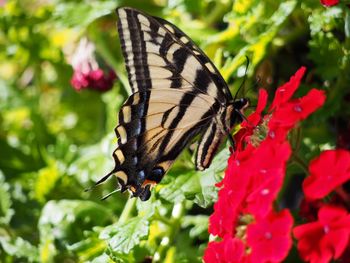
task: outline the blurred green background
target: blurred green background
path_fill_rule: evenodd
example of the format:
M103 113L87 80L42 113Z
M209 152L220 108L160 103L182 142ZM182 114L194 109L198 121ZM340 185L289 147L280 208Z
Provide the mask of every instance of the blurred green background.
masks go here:
M215 183L221 180L229 153L226 143L207 172L196 172L193 163L193 144L183 153L170 172L153 192L151 200L143 203L129 198L128 194L115 194L104 202L99 199L116 188L116 182L112 180L90 192L83 191L114 167L111 155L116 143L113 130L117 122L117 112L129 92L116 26L115 7L130 6L171 21L185 32L208 54L220 71L234 93L242 82L246 66L245 55L249 57L248 79L240 96L248 96L255 104L258 87L264 87L272 95L277 86L286 81L302 64L308 67L308 73L298 94L305 94L312 86L326 90L328 99L326 105L305 122L291 137L292 146L306 163L321 150L335 146L349 148L350 144L349 122L350 108L349 78L350 30L349 8L341 5L327 9L317 1L236 0L179 0L129 1L115 0L97 1L39 0L0 1L0 262L152 262L200 262L209 237L207 232L208 220L216 194ZM105 93L88 88L77 92L70 83L74 70L72 60L81 39L87 39L94 47L94 59L102 69L112 68L117 75L113 88ZM302 174L303 170L291 161L289 175Z

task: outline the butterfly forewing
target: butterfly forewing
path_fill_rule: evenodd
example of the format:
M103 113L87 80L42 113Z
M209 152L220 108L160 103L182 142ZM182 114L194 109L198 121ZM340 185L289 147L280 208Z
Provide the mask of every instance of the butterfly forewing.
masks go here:
M117 12L118 18L118 30L130 85L133 93L124 104L119 114L119 123L115 130L118 140L118 146L113 155L116 164L115 169L109 174L115 174L123 189L129 189L143 200L148 200L151 186L159 182L176 158L187 144L199 133L203 134L197 154L197 166L200 170L208 167L221 139L224 135L224 123L227 104L232 102L232 97L226 84L216 68L202 51L193 43L191 39L175 26L162 19L150 16L131 8L118 8Z

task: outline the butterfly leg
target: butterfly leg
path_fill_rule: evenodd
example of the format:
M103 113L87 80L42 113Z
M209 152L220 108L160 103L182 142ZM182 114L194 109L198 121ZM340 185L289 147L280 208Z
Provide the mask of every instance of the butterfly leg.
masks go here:
M234 150L235 148L236 144L235 146L235 141L233 137L229 132L228 134L228 138L229 142Z

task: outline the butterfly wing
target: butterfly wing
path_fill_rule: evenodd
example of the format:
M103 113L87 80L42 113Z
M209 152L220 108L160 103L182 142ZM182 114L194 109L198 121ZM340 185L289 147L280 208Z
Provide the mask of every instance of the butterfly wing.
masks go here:
M115 168L104 180L111 174L115 174L123 190L129 189L143 200L147 200L150 195L150 188L160 181L173 162L183 149L194 136L209 128L210 132L204 132L206 139L201 141L203 155L208 155L207 151L215 136L224 134L217 132L218 127L212 125L213 121L221 114L232 97L225 82L215 67L201 50L179 29L163 19L152 17L132 8L118 8L117 12L118 16L118 30L130 85L133 93L124 104L119 114L119 123L115 130L118 138L118 145L113 154L116 164ZM205 160L205 156L198 158L200 164ZM202 168L208 165L197 165ZM218 148L214 145L213 152Z

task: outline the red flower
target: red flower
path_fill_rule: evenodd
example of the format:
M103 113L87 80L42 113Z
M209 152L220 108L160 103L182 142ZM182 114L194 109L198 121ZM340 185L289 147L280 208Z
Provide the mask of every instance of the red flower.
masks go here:
M313 199L323 198L337 187L341 185L350 179L350 152L345 150L328 150L323 152L322 152L320 156L310 162L309 169L310 175L304 180L303 184L303 188L306 198Z
M267 99L267 95L266 91L260 90L259 95L258 106L257 111L252 114L248 117L248 121L244 121L242 124L243 129L234 137L238 143L237 149L239 150L244 147L242 145L243 141L253 134L255 127L254 125L268 125L264 128L266 131L266 138L276 141L283 141L290 130L300 121L308 117L313 112L324 104L326 98L324 92L319 90L313 89L306 95L304 97L297 99L291 99L296 90L299 86L302 78L305 72L305 67L301 67L296 73L295 75L290 78L289 82L278 88L268 114L261 118L261 113L266 104Z
M227 171L226 169L224 180L218 186L225 186L219 190L218 197L218 201L214 204L214 208L215 212L210 216L209 232L213 234L218 236L223 237L227 234L232 235L235 231L235 223L241 211L243 202L247 192L249 181L249 176L241 176L247 174L243 171L248 168L244 164L244 154L240 154L239 158L233 155L229 158Z
M256 109L252 114L247 117L247 121L243 121L241 125L241 129L235 134L235 139L237 147L236 150L239 151L243 150L244 142L245 139L249 138L253 133L256 126L260 123L262 118L261 115L263 111L266 106L268 95L265 89L260 89L259 92L258 101Z
M332 258L336 259L340 257L346 248L350 237L350 216L344 208L326 205L318 211L318 221L302 225L295 227L293 231L294 235L298 240L298 244L297 246L300 254L303 259L312 263L323 263L329 262Z
M325 96L323 91L312 89L308 94L303 97L299 99L289 101L281 105L272 113L272 117L268 124L269 128L269 131L279 135L280 139L282 139L287 135L288 131L294 127L296 123L306 118L313 112L321 106L322 106L325 100Z
M266 216L266 214L270 212L273 202L276 198L282 186L285 174L286 164L290 156L291 152L289 144L287 142L281 143L273 143L270 141L264 141L255 151L251 162L247 166L249 169L246 174L242 174L241 177L250 177L250 185L247 192L247 197L245 198L246 206L244 211L247 213L252 214L257 218Z
M290 79L287 83L280 87L276 90L274 99L271 105L270 110L271 111L288 102L291 98L299 86L302 78L306 71L306 67L301 67Z
M204 262L209 263L218 263L222 262L229 263L241 263L243 259L244 255L244 245L242 241L236 238L233 238L228 235L227 234L221 242L210 242L206 250L203 258Z
M327 7L335 6L335 5L339 4L340 1L338 0L320 0L321 4Z
M291 230L293 225L293 219L289 211L286 209L278 213L271 213L265 218L258 221L254 224L249 224L247 231L247 243L251 248L251 254L250 256L251 262L280 262L287 256L292 244L291 234Z

